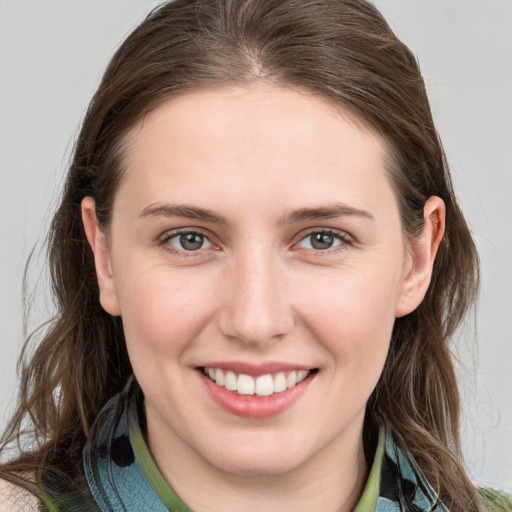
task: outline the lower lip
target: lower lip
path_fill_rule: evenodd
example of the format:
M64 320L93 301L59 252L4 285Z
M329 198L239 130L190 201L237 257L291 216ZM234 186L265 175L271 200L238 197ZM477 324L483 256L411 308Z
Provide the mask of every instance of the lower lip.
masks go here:
M310 373L303 381L293 387L278 393L262 397L243 395L228 390L223 387L218 385L209 378L200 370L198 372L207 389L215 402L225 410L237 416L255 419L260 419L267 418L281 414L288 409L299 400L309 386L317 372Z

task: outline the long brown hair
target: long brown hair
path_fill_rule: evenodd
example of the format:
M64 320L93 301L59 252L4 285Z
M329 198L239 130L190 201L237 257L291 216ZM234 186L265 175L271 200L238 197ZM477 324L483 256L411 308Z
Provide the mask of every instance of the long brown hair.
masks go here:
M4 436L5 448L21 440L22 426L28 418L36 446L0 468L0 476L38 492L22 475L33 474L44 465L52 465L69 474L79 471L83 447L95 416L108 398L120 390L131 372L120 318L112 318L100 307L93 258L85 237L80 214L80 202L87 195L95 198L99 223L108 231L114 196L122 176L127 133L141 118L169 97L206 86L247 85L263 79L281 86L301 87L347 110L386 139L390 148L388 170L398 198L404 233L412 240L423 228L423 205L432 194L443 198L447 212L446 232L435 263L433 277L425 299L415 312L396 320L387 361L380 380L368 403L367 421L372 424L382 414L403 437L404 444L453 512L479 510L477 495L461 464L459 440L459 399L449 340L474 300L478 285L478 259L466 222L456 202L444 153L434 126L422 76L413 54L394 34L376 8L364 0L177 0L156 8L124 42L113 57L85 116L58 210L48 231L49 263L58 312L46 328L31 358L27 339L21 360L21 388L18 406Z

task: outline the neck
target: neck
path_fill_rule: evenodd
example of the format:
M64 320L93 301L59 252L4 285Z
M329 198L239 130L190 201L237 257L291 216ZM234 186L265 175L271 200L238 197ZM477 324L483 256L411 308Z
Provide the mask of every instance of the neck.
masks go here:
M227 472L212 465L174 435L167 436L165 446L160 446L157 440L159 436L153 437L148 424L149 444L156 462L164 477L184 502L194 511L233 512L243 510L247 512L282 512L282 510L321 510L325 512L348 512L354 509L362 493L368 474L362 442L362 421L356 427L347 429L346 435L338 437L300 465L283 473L275 474L244 475Z

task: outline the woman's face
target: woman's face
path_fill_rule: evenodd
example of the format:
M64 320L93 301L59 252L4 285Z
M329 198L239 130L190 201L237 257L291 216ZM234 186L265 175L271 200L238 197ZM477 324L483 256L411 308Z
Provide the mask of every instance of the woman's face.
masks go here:
M305 465L353 455L360 447L365 405L383 369L395 317L410 312L425 293L414 280L418 267L413 250L404 243L396 199L385 170L386 147L382 139L314 96L289 89L260 85L249 88L223 88L191 93L166 101L143 120L130 135L125 175L115 198L108 248L97 233L95 253L103 307L111 314L122 316L128 351L136 377L144 393L149 441L157 459L191 461L238 475L279 474ZM85 219L92 218L91 205L84 202Z

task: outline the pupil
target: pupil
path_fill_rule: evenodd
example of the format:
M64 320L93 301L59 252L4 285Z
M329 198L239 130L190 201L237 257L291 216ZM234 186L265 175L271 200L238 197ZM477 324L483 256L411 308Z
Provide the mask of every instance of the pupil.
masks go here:
M185 250L195 250L200 248L203 244L203 236L192 233L187 233L189 234L184 234L180 236L180 242L182 246Z
M334 237L327 233L317 233L312 236L312 246L317 249L327 249L331 247L333 243Z

